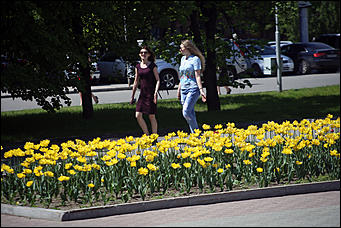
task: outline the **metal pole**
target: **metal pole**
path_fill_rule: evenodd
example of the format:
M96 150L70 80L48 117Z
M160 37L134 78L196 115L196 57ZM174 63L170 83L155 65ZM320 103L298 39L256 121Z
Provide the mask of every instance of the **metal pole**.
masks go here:
M303 42L309 42L309 38L308 23L308 7L312 6L311 5L309 1L299 1L298 4L299 10L300 28L300 41Z
M275 33L276 45L276 57L277 75L277 84L279 87L279 92L283 91L282 90L282 82L281 71L282 65L280 49L280 36L278 23L277 6L275 6L275 19L276 29Z

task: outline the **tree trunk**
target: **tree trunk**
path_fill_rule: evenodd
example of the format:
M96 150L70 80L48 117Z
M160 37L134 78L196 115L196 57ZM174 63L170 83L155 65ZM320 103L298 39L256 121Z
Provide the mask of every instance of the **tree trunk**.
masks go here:
M72 23L72 27L75 38L77 49L85 61L83 63L79 63L79 71L80 75L79 76L81 83L81 88L78 88L81 93L82 105L83 111L81 116L85 119L89 119L93 117L93 109L91 92L90 71L90 63L88 60L88 52L86 43L83 38L83 24L81 18L77 14L78 10L80 13L80 7L79 2L73 2L74 7L76 16L73 17Z
M197 10L193 10L190 16L191 24L190 23L190 28L192 32L194 37L193 40L196 45L199 49L199 50L203 52L204 51L204 47L202 42L201 35L199 28L198 17L198 12Z
M80 68L81 74L80 78L84 81L84 86L81 94L82 98L82 109L83 107L82 117L85 119L91 119L93 116L93 109L92 98L91 94L92 94L91 90L90 73L90 69L89 64L86 65L88 66L84 68L82 67Z
M206 68L203 74L204 82L206 88L207 102L208 111L220 110L220 102L217 89L216 69L216 65L215 38L216 28L217 12L215 3L211 2L205 2L201 7L203 15L209 19L205 22L206 42L206 48L207 52L206 63ZM204 7L208 5L208 8Z

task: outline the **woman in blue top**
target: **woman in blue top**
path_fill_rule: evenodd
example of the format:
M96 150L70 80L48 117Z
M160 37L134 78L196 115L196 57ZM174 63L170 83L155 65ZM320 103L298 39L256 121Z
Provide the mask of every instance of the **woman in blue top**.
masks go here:
M206 103L206 97L203 88L200 75L203 70L204 70L205 60L202 54L198 48L189 40L182 41L180 46L180 50L183 56L181 62L179 69L180 77L180 81L178 89L178 98L181 102L183 108L182 113L188 124L190 128L191 133L194 133L194 129L198 129L194 107L200 95L202 96L202 101Z

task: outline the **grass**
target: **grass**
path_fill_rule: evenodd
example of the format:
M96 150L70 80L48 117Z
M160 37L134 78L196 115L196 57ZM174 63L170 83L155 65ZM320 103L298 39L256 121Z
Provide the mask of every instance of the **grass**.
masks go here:
M94 118L90 120L86 120L82 119L82 110L80 106L70 107L65 107L55 113L51 114L41 109L18 111L1 112L1 145L5 147L30 141L34 142L46 139L64 141L77 138L82 139L91 139L97 137L106 138L131 136L140 136L142 132L135 119L135 105L130 105L126 103L121 103L117 104L99 104L94 106ZM340 85L314 88L289 90L280 92L262 92L258 93L225 95L220 96L221 111L207 111L207 105L199 99L195 107L198 123L200 127L203 123L211 125L233 122L239 127L247 126L251 124L261 124L262 122L273 121L298 120L305 119L324 118L329 114L336 116L340 116ZM180 130L188 131L188 127L186 122L182 116L181 105L177 99L159 100L157 117L159 129L159 134L163 135L169 132ZM147 123L149 124L148 118L146 118Z

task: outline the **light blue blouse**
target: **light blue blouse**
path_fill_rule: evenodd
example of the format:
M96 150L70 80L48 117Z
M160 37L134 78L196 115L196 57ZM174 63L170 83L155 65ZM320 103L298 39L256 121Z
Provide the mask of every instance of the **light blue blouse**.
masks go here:
M201 68L201 62L199 57L198 56L190 55L187 60L185 55L181 59L181 63L179 69L180 77L180 81L181 89L187 89L194 88L198 87L196 80L195 74L195 70L200 70Z

